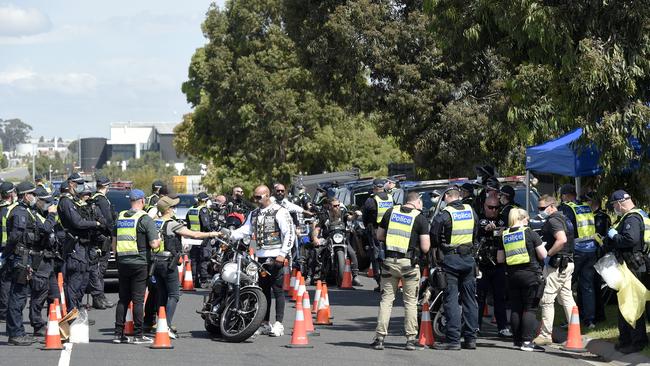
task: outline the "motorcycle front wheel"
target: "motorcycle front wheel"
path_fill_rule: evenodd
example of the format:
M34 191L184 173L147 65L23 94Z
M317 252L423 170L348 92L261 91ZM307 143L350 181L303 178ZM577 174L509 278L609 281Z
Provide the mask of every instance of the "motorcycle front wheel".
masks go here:
M234 298L229 299L220 319L220 327L222 339L228 342L238 343L242 342L251 337L260 326L264 317L268 305L265 296L260 288L253 287L241 289L239 298L240 306L239 310L235 309L235 303Z
M342 285L345 268L345 264L346 260L345 255L345 251L341 249L336 252L336 262L337 274L336 272L337 286L341 287L340 286Z

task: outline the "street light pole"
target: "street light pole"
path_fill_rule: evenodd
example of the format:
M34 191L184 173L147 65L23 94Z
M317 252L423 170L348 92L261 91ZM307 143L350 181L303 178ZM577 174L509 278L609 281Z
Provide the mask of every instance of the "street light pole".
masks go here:
M32 144L32 181L35 181L35 150L36 152L35 146L36 145Z

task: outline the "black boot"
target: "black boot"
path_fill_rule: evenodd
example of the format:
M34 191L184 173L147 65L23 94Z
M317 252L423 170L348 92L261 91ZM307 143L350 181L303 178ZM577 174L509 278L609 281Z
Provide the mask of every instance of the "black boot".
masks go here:
M103 310L107 308L104 302L103 301L102 297L98 296L97 297L93 297L92 307L95 309Z

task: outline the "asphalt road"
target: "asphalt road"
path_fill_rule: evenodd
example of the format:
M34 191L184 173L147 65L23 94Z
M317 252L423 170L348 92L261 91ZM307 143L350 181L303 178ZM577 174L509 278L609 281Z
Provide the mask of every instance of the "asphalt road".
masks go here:
M174 320L179 332L180 339L172 341L174 350L152 350L144 345L117 345L111 343L113 333L114 309L104 310L92 310L89 315L97 322L91 329L91 343L72 345L69 364L77 366L124 365L141 365L145 366L176 365L307 365L312 366L329 365L410 365L489 365L508 366L537 364L542 365L575 365L604 364L594 357L573 355L550 349L545 353L530 353L512 349L511 344L494 337L494 330L485 329L486 336L479 339L477 351L437 351L429 349L411 352L403 350L403 310L400 299L396 301L385 351L375 351L368 347L374 334L379 295L372 291L373 281L363 278L364 287L356 290L330 290L334 326L319 328L321 336L309 338L313 349L288 349L284 347L291 339L290 333L295 315L292 305L288 305L284 322L287 333L284 337L274 338L264 336L237 345L213 340L203 328L202 320L195 312L200 306L205 290L200 290L194 293L183 293ZM38 344L28 347L12 347L6 345L5 324L0 322L0 365L66 365L60 362L62 351L41 351ZM110 292L109 298L116 301L118 295ZM25 312L26 330L31 331ZM313 297L313 287L309 292Z
M9 168L5 170L0 172L0 178L4 180L16 181L20 181L22 180L29 175L29 170L25 167L19 167L15 168Z

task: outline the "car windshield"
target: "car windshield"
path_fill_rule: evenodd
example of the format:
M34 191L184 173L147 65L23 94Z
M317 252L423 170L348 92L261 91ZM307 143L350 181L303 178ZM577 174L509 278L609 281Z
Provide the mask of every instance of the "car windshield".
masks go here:
M189 207L187 208L194 206L195 202L195 197L192 195L184 194L182 194L177 196L180 200L179 205L178 203L177 207Z

